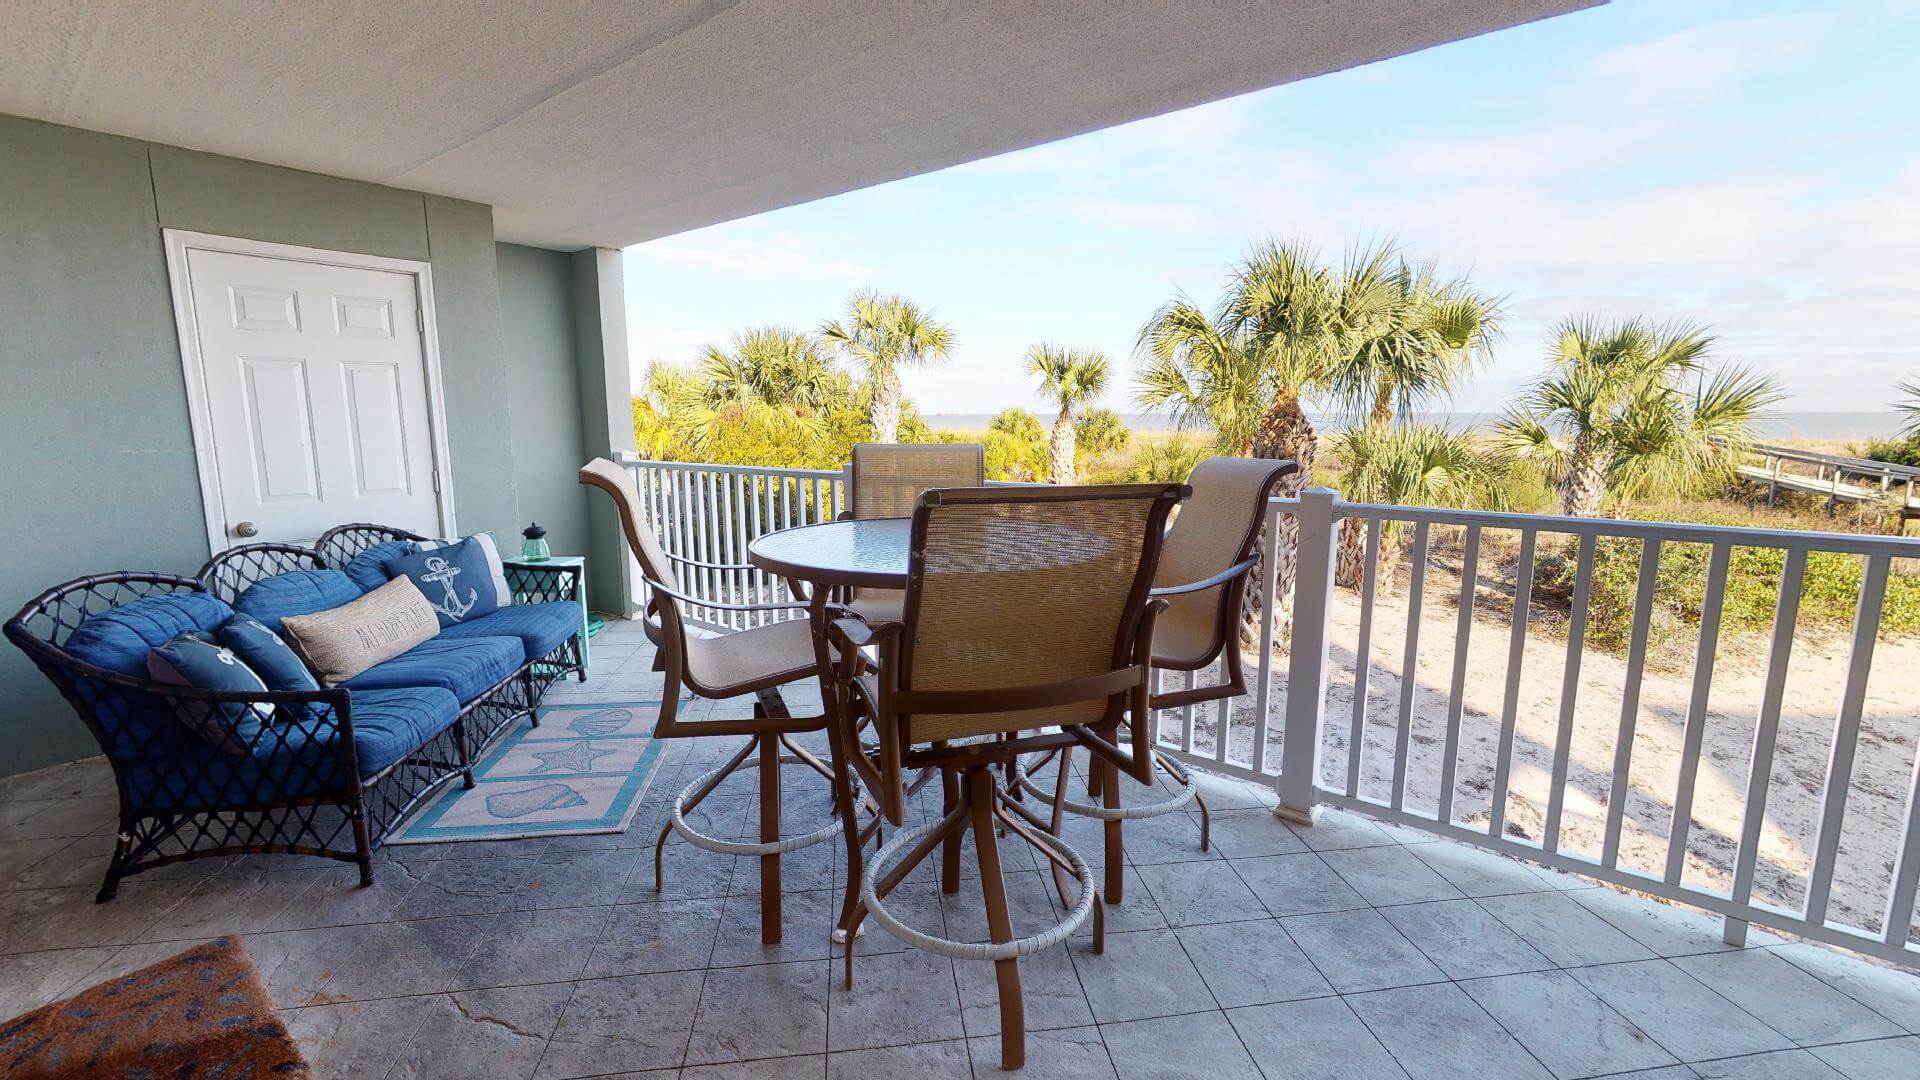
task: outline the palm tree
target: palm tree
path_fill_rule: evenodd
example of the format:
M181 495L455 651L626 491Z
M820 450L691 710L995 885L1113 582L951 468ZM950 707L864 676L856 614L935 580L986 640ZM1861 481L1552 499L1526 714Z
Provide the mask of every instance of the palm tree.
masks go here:
M1391 242L1350 253L1343 269L1339 294L1344 347L1329 380L1331 393L1346 406L1346 411L1379 435L1388 430L1396 413L1405 416L1424 404L1449 398L1468 374L1487 359L1499 317L1499 300L1474 291L1464 279L1442 280L1432 263L1408 264ZM1354 587L1361 577L1365 525L1359 518L1343 519L1338 536L1336 582Z
M1903 423L1902 432L1910 438L1920 439L1920 379L1913 382L1899 384L1899 391L1906 396L1907 400L1896 404L1896 409L1906 414L1907 419Z
M1070 349L1042 342L1030 348L1026 357L1028 373L1040 378L1040 394L1058 409L1052 429L1050 443L1051 483L1063 485L1075 483L1075 421L1085 405L1105 392L1111 377L1112 363L1105 354L1095 350Z
M1657 327L1638 319L1608 324L1593 318L1570 318L1558 326L1549 345L1548 372L1501 421L1495 431L1506 449L1543 467L1560 485L1563 513L1579 517L1597 517L1609 495L1630 496L1648 490L1685 490L1727 475L1751 441L1751 423L1784 396L1776 380L1735 365L1712 365L1714 338L1705 328L1682 322Z
M631 396L631 411L637 455L652 460L672 460L672 452L676 442L672 428L672 404L684 396L686 383L696 378L683 368L655 359L649 363L640 391Z
M948 357L954 345L953 329L936 318L933 312L899 296L863 291L851 296L844 319L830 320L821 326L818 337L831 349L845 355L865 373L872 387L871 416L875 441L892 443L898 440L902 395L899 368L935 363Z
M1400 505L1500 509L1507 507L1509 464L1500 448L1484 446L1470 434L1452 432L1430 425L1383 429L1368 425L1354 425L1332 437L1329 445L1344 467L1342 494L1351 501ZM1382 561L1389 569L1398 555L1398 546L1387 549ZM1354 558L1360 572L1364 572L1364 530L1361 547Z
M713 400L753 407L785 407L805 417L851 401L852 391L850 380L833 366L816 343L803 334L781 327L758 327L734 336L730 351L709 345L701 355L700 364Z

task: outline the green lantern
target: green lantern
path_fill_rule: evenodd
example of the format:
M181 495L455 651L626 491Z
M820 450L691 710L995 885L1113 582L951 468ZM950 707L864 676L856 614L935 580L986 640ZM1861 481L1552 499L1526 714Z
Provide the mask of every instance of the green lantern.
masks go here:
M523 561L535 563L548 561L552 556L546 537L546 530L534 521L523 532L524 540L521 555Z

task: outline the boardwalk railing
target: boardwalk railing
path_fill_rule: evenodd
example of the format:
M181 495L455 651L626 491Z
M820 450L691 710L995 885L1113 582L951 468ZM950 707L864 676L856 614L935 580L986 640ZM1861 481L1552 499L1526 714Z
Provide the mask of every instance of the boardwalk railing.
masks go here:
M1307 823L1324 803L1722 914L1732 941L1753 921L1920 967L1912 937L1920 866L1920 769L1909 741L1863 740L1863 716L1889 580L1899 562L1920 559L1920 539L1350 504L1323 488L1269 506L1256 675L1245 698L1169 711L1158 724L1161 747L1190 764L1276 787L1280 816ZM831 519L845 503L844 473L638 461L630 463L656 529L702 596L785 600L785 585L757 571L717 570L711 564L745 562L747 542L764 532ZM1858 559L1861 572L1844 678L1838 692L1813 835L1789 907L1755 895L1764 849L1781 831L1769 817L1808 559ZM1781 574L1751 728L1743 799L1716 821L1695 805L1701 785L1731 566L1745 548L1781 553ZM1635 752L1655 608L1676 598L1662 594L1661 561L1689 549L1705 558L1705 585L1686 600L1697 615L1690 682L1675 760L1661 764L1659 783L1636 771ZM1622 544L1635 556L1631 621L1607 746L1582 756L1573 743L1591 652L1586 645L1599 555ZM1896 806L1858 821L1848 839L1870 832L1885 855L1865 875L1850 869L1846 917L1835 903L1835 882L1854 779L1869 756L1877 774L1903 775ZM1493 653L1506 656L1500 705L1479 738L1465 740L1469 687L1472 641L1487 631L1475 605L1505 612ZM1340 522L1364 522L1364 563L1356 625L1336 626L1334 575ZM1564 645L1528 632L1539 592L1536 567L1554 569L1555 601L1566 600ZM1664 848L1648 867L1646 827L1634 824L1634 859L1625 857L1629 798L1665 806ZM1703 883L1692 869L1700 829L1729 852L1724 884ZM1282 515L1299 523L1293 589L1280 589L1276 552ZM1560 694L1552 704L1523 701L1523 670L1544 663ZM1430 596L1442 546L1456 563L1458 584L1448 598ZM1405 604L1387 604L1393 550L1407 548ZM1433 687L1420 685L1419 659L1436 650L1452 657ZM750 625L743 613L711 611L695 615L714 629ZM1457 608L1439 635L1421 612L1447 599ZM1389 621L1399 625L1399 666L1376 665L1376 653L1392 654ZM1390 738L1369 710L1390 703ZM1171 677L1189 685L1219 678L1214 672ZM1329 704L1335 674L1351 702ZM1479 604L1491 578L1504 603ZM1872 917L1860 917L1862 891L1874 891ZM1443 720L1415 706L1444 699ZM1769 894L1786 872L1768 861ZM1521 748L1523 727L1550 730ZM1349 662L1333 646L1353 638Z
M1760 463L1744 462L1737 467L1741 478L1768 486L1768 503L1772 506L1781 490L1826 497L1829 515L1840 502L1866 503L1892 501L1903 522L1910 517L1920 517L1920 502L1916 502L1916 486L1920 484L1920 468L1765 444L1752 445L1749 452L1760 459Z

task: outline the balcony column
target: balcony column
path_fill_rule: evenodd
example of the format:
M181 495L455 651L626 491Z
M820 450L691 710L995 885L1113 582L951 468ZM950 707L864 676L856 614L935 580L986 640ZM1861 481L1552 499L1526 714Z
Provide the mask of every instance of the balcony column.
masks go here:
M1294 509L1299 527L1294 611L1290 630L1286 702L1276 816L1298 824L1313 824L1321 748L1321 726L1328 679L1329 623L1335 575L1335 506L1338 494L1330 488L1314 487L1302 492ZM1266 603L1275 603L1271 591Z

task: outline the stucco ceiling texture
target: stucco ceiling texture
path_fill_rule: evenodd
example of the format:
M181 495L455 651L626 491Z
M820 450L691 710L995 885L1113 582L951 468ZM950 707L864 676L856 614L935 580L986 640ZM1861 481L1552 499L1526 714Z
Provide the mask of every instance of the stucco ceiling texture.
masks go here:
M502 239L560 248L618 247L1360 64L1592 5L1598 0L1255 0L977 3L736 0L537 2L354 0L289 5L252 0L11 0L0 47L0 112L489 203Z

